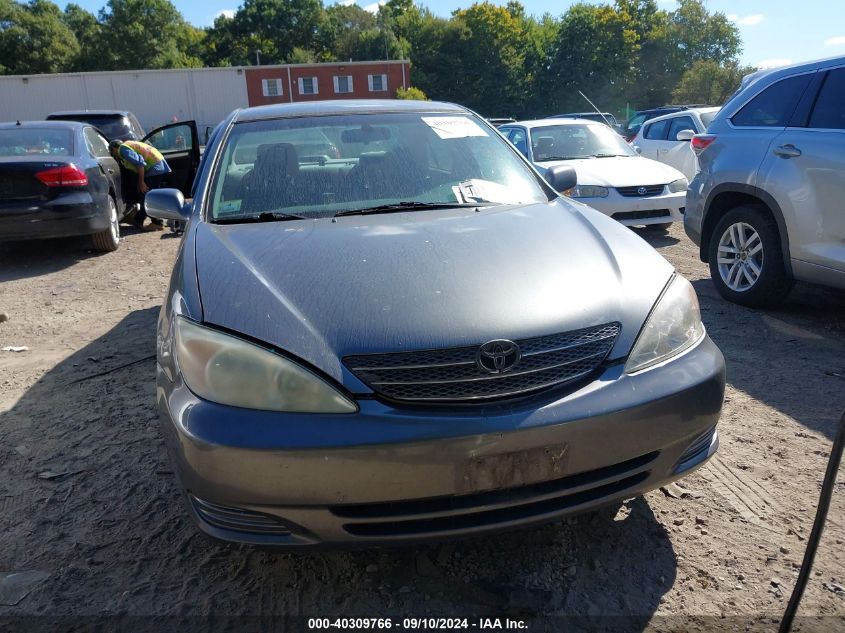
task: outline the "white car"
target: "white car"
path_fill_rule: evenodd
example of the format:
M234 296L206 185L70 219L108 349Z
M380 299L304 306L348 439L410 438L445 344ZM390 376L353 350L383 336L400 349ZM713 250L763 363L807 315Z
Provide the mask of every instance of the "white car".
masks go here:
M651 119L641 126L631 144L642 156L667 164L682 172L688 180L692 180L699 169L697 158L689 143L693 135L706 132L707 127L720 109L719 107L707 107L705 108L691 108Z
M565 194L578 200L629 226L649 226L666 229L674 222L682 220L688 181L680 171L659 162L642 157L607 125L579 119L545 119L519 122L499 127L499 131L543 173L549 167L564 165L575 168L578 184Z

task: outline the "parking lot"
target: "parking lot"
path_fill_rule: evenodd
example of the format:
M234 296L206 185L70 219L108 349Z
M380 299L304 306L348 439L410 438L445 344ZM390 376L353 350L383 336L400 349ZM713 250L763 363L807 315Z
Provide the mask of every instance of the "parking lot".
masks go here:
M413 548L340 552L279 553L212 543L199 534L184 512L157 423L154 394L155 322L180 240L168 234L125 231L119 251L98 256L86 251L84 240L8 244L0 252L0 308L10 319L0 325L0 346L27 346L28 352L0 352L0 572L30 572L19 585L0 587L0 616L43 615L245 616L250 615L339 616L513 614L530 619L540 615L637 616L623 621L634 628L679 626L678 615L703 617L710 628L770 627L784 607L800 565L835 424L845 404L845 294L806 286L797 288L781 309L758 313L719 299L693 246L677 223L668 233L638 232L693 282L701 300L704 323L728 361L728 387L721 421L722 447L712 462L679 484L613 508L528 531ZM845 499L840 481L801 615L831 616L824 628L842 627L845 616Z

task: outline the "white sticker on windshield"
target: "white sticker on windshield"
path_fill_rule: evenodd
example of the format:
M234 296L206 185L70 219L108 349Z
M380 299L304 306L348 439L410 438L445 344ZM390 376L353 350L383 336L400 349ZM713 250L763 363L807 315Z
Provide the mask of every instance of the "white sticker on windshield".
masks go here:
M475 136L488 136L487 132L471 119L463 116L450 116L446 117L422 117L423 121L432 128L439 137L445 139L461 138Z

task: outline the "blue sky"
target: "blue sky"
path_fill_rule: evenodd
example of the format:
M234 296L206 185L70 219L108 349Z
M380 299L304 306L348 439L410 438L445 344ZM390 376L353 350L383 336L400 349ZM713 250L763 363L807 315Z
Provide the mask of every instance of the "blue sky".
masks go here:
M745 47L741 58L744 64L771 66L837 55L845 55L845 3L840 0L802 0L799 10L794 3L783 0L708 0L707 5L711 11L722 11L738 24ZM242 0L175 0L174 4L188 21L197 26L209 26L219 12L236 10ZM558 15L572 4L573 0L523 0L528 12L537 15L547 12ZM453 10L469 6L473 0L430 0L422 2L438 15L449 16ZM78 4L95 13L106 3L102 0L77 0ZM357 0L364 8L375 9L375 0ZM662 7L669 9L675 6L675 0L657 0ZM496 4L506 4L506 0L502 0ZM341 0L348 3L355 0Z

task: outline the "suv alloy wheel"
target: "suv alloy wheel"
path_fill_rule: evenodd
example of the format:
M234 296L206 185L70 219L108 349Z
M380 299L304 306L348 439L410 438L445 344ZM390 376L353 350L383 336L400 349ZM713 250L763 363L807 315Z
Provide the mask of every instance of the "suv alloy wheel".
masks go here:
M785 298L793 284L786 271L783 259L779 235L776 224L764 210L755 206L739 206L726 213L716 225L709 241L709 264L711 277L719 293L726 299L750 307L761 307L778 303Z

